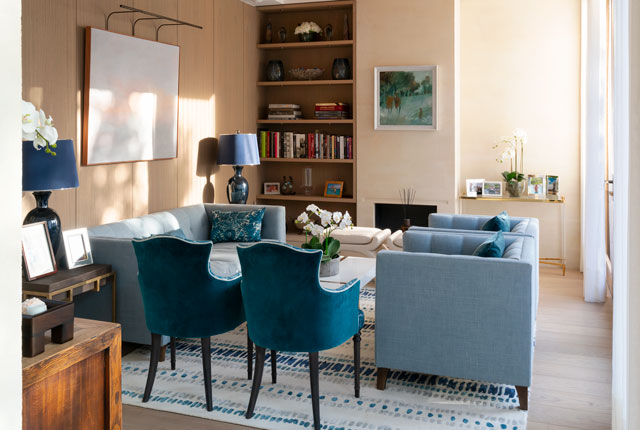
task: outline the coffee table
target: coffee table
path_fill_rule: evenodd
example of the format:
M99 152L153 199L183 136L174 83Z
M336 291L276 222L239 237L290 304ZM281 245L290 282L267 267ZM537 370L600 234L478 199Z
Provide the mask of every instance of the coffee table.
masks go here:
M338 289L343 285L355 278L359 279L361 288L376 278L376 259L374 258L348 256L343 258L340 262L339 274L329 277L324 277L320 278L320 282L323 287L327 289Z

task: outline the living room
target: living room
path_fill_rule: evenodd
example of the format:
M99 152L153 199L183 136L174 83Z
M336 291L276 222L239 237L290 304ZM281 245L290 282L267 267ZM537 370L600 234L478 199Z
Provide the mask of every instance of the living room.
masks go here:
M640 8L627 0L394 0L130 0L25 0L12 2L4 11L3 129L11 142L21 133L22 147L8 143L0 172L6 185L2 261L6 282L1 303L5 402L0 409L2 428L213 428L369 428L633 429L640 425L637 362L640 348L635 338L638 270L636 178L638 110L636 23ZM23 315L30 304L43 307L53 325L38 331L37 315ZM221 295L198 298L197 283L210 282Z

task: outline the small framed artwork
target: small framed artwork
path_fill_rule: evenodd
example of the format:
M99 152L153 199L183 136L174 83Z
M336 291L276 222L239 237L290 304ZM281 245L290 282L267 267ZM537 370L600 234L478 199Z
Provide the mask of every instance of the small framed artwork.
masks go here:
M22 228L22 250L26 279L29 281L47 276L57 272L57 267L46 223L45 221L36 223L24 225Z
M545 175L528 175L527 181L528 187L528 194L534 196L545 196Z
M547 195L558 195L558 176L548 175L546 177L546 191Z
M425 66L404 66L374 67L374 94L375 98L374 105L374 126L376 130L437 130L437 65L427 65Z
M474 197L481 196L483 189L484 179L466 179L466 196L470 197Z
M280 194L280 183L278 182L265 182L263 186L264 188L264 194L267 195L276 195Z
M502 187L503 183L498 181L483 181L482 196L502 196Z
M324 192L324 197L334 197L341 198L343 193L343 187L344 181L327 181L325 185Z
M67 264L67 268L71 269L88 265L93 264L92 256L87 229L85 228L81 228L67 231L62 232Z

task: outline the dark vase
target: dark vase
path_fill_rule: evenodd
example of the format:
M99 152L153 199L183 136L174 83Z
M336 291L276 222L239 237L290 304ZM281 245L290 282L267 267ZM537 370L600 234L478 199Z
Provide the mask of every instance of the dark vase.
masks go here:
M350 66L348 58L337 58L333 60L332 72L332 76L334 80L344 80L350 78Z
M311 32L309 33L304 33L298 34L299 40L302 42L311 42L315 40L316 34L315 32Z
M268 62L267 69L267 81L284 81L284 68L282 60L272 60Z
M400 228L402 232L404 232L408 230L411 226L411 222L410 219L405 218L404 220L403 218L403 223Z
M287 32L285 28L283 27L281 27L278 34L279 36L279 40L281 43L285 43L286 41Z

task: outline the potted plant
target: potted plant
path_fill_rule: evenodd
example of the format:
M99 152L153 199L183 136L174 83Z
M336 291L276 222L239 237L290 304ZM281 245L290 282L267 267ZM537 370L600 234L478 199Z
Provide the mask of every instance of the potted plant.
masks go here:
M323 32L319 25L314 22L303 22L296 27L294 32L298 37L301 42L310 42L316 40L317 36Z
M300 214L295 221L296 225L301 226L305 233L305 242L301 247L307 249L319 249L323 251L320 269L320 277L332 276L338 274L339 270L339 261L340 241L330 236L332 232L339 229L351 228L352 224L352 220L347 210L343 215L340 211L334 212L321 209L314 204L310 204L305 211Z
M525 130L518 128L512 132L512 136L504 137L492 149L500 151L500 156L495 160L502 165L508 160L510 164L510 171L502 171L502 176L506 182L506 189L510 196L515 197L519 197L523 192L525 183L524 181L525 177L524 173L523 164L524 147L527 140L527 134Z

